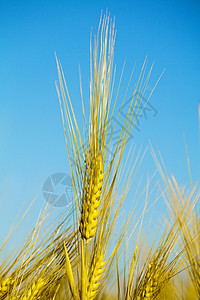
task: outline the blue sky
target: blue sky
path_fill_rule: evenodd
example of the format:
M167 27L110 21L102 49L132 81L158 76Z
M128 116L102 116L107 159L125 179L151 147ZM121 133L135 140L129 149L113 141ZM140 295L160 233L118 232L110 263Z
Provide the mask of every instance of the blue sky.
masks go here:
M200 1L111 1L8 1L0 0L0 25L1 31L0 42L0 141L0 204L0 228L4 228L0 235L0 242L4 239L10 226L22 205L28 206L36 194L40 193L45 179L50 175L57 172L69 172L69 168L61 119L55 86L57 75L54 53L55 50L64 69L71 97L76 111L79 117L80 100L78 66L80 63L84 96L86 106L88 102L89 80L89 46L91 27L95 33L98 26L101 10L110 12L112 18L115 17L117 31L115 53L115 61L118 80L125 58L126 66L122 86L121 95L122 97L132 69L136 62L135 83L144 59L148 55L149 66L155 61L150 83L151 88L164 69L166 70L150 100L151 104L157 109L158 113L154 118L150 112L147 120L141 120L141 131L133 133L136 146L145 148L150 140L154 148L160 150L168 171L173 174L181 184L189 184L189 179L185 154L183 134L188 146L192 173L194 183L199 180L200 163L199 156L198 105L200 97ZM152 170L154 166L151 155L147 154L142 171ZM44 201L41 197L36 204L35 213Z

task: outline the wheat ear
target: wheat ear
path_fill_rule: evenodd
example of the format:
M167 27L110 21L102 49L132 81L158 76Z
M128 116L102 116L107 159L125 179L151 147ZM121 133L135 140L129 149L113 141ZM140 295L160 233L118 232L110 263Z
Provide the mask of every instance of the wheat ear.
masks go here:
M104 175L103 170L103 161L102 156L100 153L95 159L95 157L90 161L86 158L85 165L84 184L82 200L82 206L81 215L80 228L81 236L87 240L89 240L95 235L100 214L100 209L99 209L101 201L100 200L101 193L103 182Z
M143 299L153 299L155 295L158 291L159 290L158 279L159 277L158 273L152 274L153 268L152 264L150 263L148 266L147 280L147 284L143 292Z
M94 258L92 262L91 268L89 272L88 278L87 297L88 300L93 300L99 292L98 288L99 288L101 278L106 269L106 261L103 261L104 255L102 254Z
M0 281L0 300L1 298L1 297L6 295L6 293L8 293L11 288L11 287L14 282L14 280L12 280L12 279L8 277L9 278L4 279L1 283Z
M40 278L35 282L34 282L30 288L29 288L27 293L26 294L22 299L23 300L29 300L38 299L38 296L39 293L41 289L44 285L44 282L42 278ZM34 297L36 297L37 295L37 298Z

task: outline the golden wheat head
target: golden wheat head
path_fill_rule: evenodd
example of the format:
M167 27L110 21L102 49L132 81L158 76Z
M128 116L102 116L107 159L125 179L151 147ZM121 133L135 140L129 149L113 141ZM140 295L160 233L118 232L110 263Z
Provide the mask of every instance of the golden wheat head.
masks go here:
M11 289L14 282L14 280L13 280L9 277L5 279L3 279L0 283L0 299L8 293Z
M85 165L85 173L83 193L82 204L81 217L80 226L80 230L82 237L88 240L92 238L95 234L97 229L97 224L99 219L100 211L99 207L101 202L100 199L103 182L103 176L104 178L103 169L103 165L102 156L100 153L95 159L95 157L89 162L86 158Z

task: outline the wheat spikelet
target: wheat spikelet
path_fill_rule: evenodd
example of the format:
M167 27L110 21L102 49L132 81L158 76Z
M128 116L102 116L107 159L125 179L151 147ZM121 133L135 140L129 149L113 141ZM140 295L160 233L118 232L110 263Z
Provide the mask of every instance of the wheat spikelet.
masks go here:
M41 288L43 287L44 283L43 279L41 278L40 278L35 282L34 282L30 288L28 290L26 294L22 299L23 300L29 300L38 299L38 294L39 294ZM37 298L34 297L36 297L37 295Z
M104 256L102 253L98 258L98 255L93 259L89 274L87 292L87 299L89 300L93 300L99 292L98 287L99 289L100 281L100 280L106 268L106 266L105 268L107 262L105 261L103 261Z
M8 277L9 278L4 279L1 283L0 281L0 299L8 293L11 288L11 287L14 282L14 280L12 280L12 279Z
M95 235L100 214L100 209L99 209L101 201L100 199L103 182L104 173L103 172L103 162L102 155L100 154L96 157L95 157L90 161L86 158L85 165L84 184L83 189L82 208L81 212L80 231L83 239L89 240Z

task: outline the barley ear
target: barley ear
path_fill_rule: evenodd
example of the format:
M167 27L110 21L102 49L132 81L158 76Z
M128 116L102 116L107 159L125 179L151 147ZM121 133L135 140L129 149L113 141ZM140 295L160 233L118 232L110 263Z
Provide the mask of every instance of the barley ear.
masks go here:
M40 278L35 282L33 282L33 283L29 289L28 290L26 294L22 299L23 300L32 300L37 298L38 300L38 295L40 291L44 284L44 282L42 278Z
M104 175L103 170L103 158L101 154L100 154L90 160L86 158L85 165L85 170L83 187L82 204L80 227L81 237L89 241L96 234L97 226L99 220L100 214L100 210L99 208L101 203L101 199L100 199L102 188Z
M88 283L87 292L87 298L88 300L92 300L96 297L99 292L99 288L101 281L100 281L107 267L106 266L107 261L103 261L104 256L103 254L99 255L97 253L97 258L94 258L93 262L91 266L91 269L89 273Z
M2 295L2 297L9 292L10 289L12 284L14 283L14 280L11 280L9 277L5 279L1 282L0 283L0 298Z
M74 280L71 266L68 254L65 243L64 242L64 246L66 261L66 270L67 278L69 282L70 289L74 300L78 300L79 298L77 294L77 293Z
M143 294L144 299L150 299L148 300L155 298L155 295L159 293L161 289L161 285L157 284L159 283L159 277L161 277L159 273L156 272L153 269L155 268L156 270L156 266L152 266L154 265L150 263L148 266L148 269L149 271L147 275L148 277L148 281L146 286L144 290L142 296ZM151 274L152 272L154 273L156 274Z

